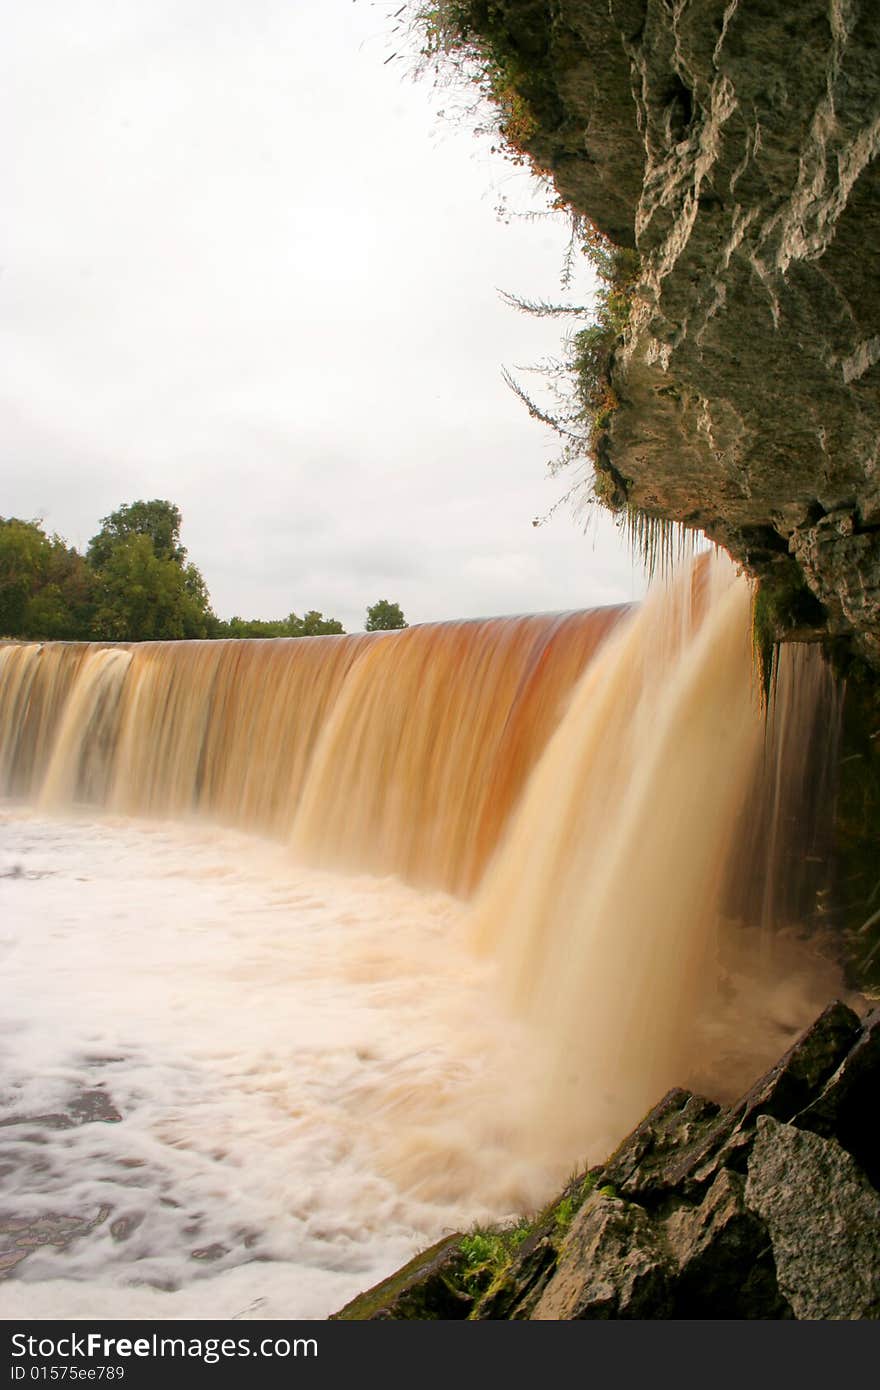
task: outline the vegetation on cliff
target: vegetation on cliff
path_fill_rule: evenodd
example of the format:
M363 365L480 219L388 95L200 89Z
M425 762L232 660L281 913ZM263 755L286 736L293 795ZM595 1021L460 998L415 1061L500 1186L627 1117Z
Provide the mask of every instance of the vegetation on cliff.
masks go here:
M559 435L562 447L550 465L551 476L571 468L576 478L548 514L567 502L577 511L596 501L618 517L651 573L665 569L684 542L679 529L658 513L637 504L630 495L630 481L612 459L609 448L611 423L621 403L613 373L617 353L624 342L641 276L640 257L631 239L601 227L584 208L573 204L562 189L552 160L547 159L543 134L565 118L556 76L542 32L546 19L541 6L519 5L516 26L510 24L509 7L484 0L440 0L439 4L415 5L407 20L418 38L422 67L432 67L440 82L478 93L496 141L493 147L516 164L527 166L546 191L550 208L567 213L572 231L562 283L569 284L574 258L585 257L595 274L597 286L590 306L571 306L504 296L515 308L538 316L574 317L577 326L563 339L561 357L536 367L550 389L552 404L545 407L506 370L505 379L533 417Z

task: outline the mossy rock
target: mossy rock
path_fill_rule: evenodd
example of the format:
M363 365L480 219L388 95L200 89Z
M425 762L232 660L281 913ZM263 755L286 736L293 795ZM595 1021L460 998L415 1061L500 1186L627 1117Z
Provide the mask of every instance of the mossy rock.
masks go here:
M466 1268L466 1258L461 1248L462 1234L457 1233L440 1241L417 1256L392 1276L360 1294L332 1316L330 1320L459 1320L467 1318L473 1306L473 1297L466 1293L462 1285Z

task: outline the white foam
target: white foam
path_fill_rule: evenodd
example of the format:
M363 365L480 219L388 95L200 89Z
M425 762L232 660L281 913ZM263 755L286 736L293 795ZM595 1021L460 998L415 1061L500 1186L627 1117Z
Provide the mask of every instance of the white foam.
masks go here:
M507 1158L517 1112L503 1073L517 1067L515 1029L493 1012L484 973L462 944L460 904L446 896L418 894L391 880L337 878L296 866L278 845L204 827L87 819L52 820L11 807L0 815L0 960L7 1002L0 1031L4 1061L0 1121L29 1119L0 1128L0 1164L6 1171L0 1216L5 1248L20 1251L29 1228L47 1239L80 1224L67 1244L38 1243L0 1286L0 1307L6 1317L322 1318L443 1234L539 1197L560 1175L549 1162ZM102 1092L122 1118L52 1127L79 1095Z

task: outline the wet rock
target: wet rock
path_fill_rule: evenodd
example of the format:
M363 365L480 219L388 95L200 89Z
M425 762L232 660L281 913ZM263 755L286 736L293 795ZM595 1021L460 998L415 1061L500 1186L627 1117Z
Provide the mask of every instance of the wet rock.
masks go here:
M623 1195L643 1202L659 1196L674 1186L684 1158L691 1150L702 1153L709 1133L714 1132L714 1124L720 1113L720 1105L679 1088L670 1091L618 1148L601 1169L601 1182L611 1184Z
M466 1262L459 1246L463 1235L459 1233L441 1241L411 1261L393 1276L358 1296L333 1316L330 1320L459 1320L467 1317L473 1306L473 1298L464 1292L460 1284Z
M681 1089L670 1091L604 1164L570 1181L554 1203L548 1204L475 1305L466 1288L467 1270L455 1236L337 1314L349 1318L471 1317L477 1320L679 1318L767 1319L880 1317L880 1195L845 1145L876 1158L874 1109L880 1081L879 1013L861 1022L852 1010L839 1003L831 1004L739 1102L726 1109Z
M220 1259L224 1256L229 1253L228 1248L221 1244L216 1242L208 1246L195 1249L191 1251L191 1258L205 1262L213 1262Z
M610 1159L597 1170L597 1184L612 1183L622 1194L654 1207L674 1193L698 1201L724 1166L745 1174L757 1116L766 1112L788 1121L814 1099L837 1070L861 1035L863 1025L852 1009L835 1001L801 1034L778 1062L734 1105L726 1109L682 1089L672 1089L631 1134L626 1137Z
M92 1122L115 1123L121 1122L122 1118L108 1093L100 1088L81 1090L67 1102L64 1111L24 1116L13 1116L0 1121L0 1128L23 1126L61 1130L73 1128Z
M575 1319L582 1320L635 1319L668 1316L672 1307L670 1291L672 1269L654 1224L639 1205L597 1193L591 1195L575 1218L563 1244L557 1268L530 1316L535 1320Z
M855 1044L824 1086L819 1096L797 1114L795 1122L799 1128L808 1130L826 1137L835 1136L841 1145L853 1156L875 1187L880 1188L880 1127L877 1122L876 1105L880 1072L880 1009L875 1009L867 1018Z
M21 1264L32 1251L42 1246L50 1245L63 1249L75 1240L89 1234L106 1221L111 1213L111 1207L102 1204L94 1217L90 1218L50 1213L32 1217L17 1217L0 1214L0 1277L8 1276Z
M470 1316L475 1320L525 1320L531 1317L534 1309L556 1269L558 1254L552 1223L545 1223L532 1234L478 1302Z
M745 1202L765 1220L770 1235L780 1288L798 1319L856 1319L880 1317L880 1195L841 1146L835 1141L761 1115L749 1162Z
M122 1116L116 1108L107 1092L99 1088L83 1090L68 1103L67 1109L72 1121L76 1125L94 1122L113 1123L121 1122Z
M861 1034L861 1023L854 1010L836 1000L798 1038L778 1062L754 1084L734 1106L722 1112L703 1140L680 1154L680 1162L670 1161L667 1173L672 1184L691 1196L704 1189L723 1166L745 1173L758 1117L766 1113L783 1120L790 1120L813 1099L841 1064Z
M723 1168L698 1207L682 1206L663 1223L666 1245L677 1267L672 1293L672 1314L675 1318L790 1318L791 1308L779 1292L775 1264L766 1226L761 1217L746 1207L744 1178Z
M116 1241L124 1241L142 1224L144 1217L143 1213L119 1216L110 1224L110 1233Z

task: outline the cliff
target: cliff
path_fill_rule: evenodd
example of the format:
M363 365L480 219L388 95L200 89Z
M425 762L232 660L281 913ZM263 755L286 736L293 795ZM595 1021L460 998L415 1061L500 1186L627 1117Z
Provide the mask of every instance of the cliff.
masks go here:
M775 633L828 639L880 669L880 274L880 80L880 10L872 0L700 0L459 0L446 6L455 42L477 54L506 116L508 137L554 180L562 199L620 246L637 249L640 269L626 328L615 344L607 376L617 404L595 442L597 467L617 505L703 529L760 580Z

